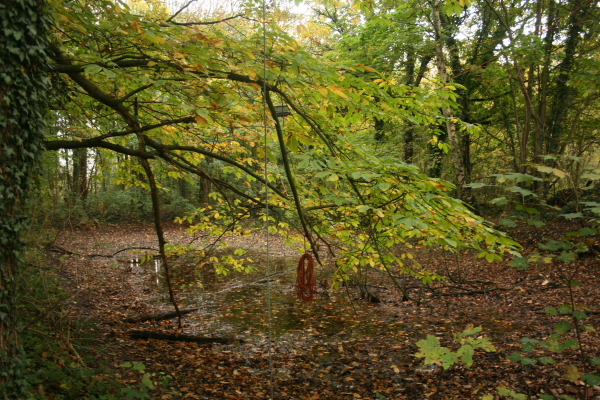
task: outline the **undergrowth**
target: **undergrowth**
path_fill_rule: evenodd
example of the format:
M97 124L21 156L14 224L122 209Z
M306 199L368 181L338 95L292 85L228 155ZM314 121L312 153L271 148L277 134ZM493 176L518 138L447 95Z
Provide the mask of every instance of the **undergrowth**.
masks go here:
M116 371L102 364L98 364L94 357L97 345L95 338L96 327L94 321L75 321L69 317L69 296L60 286L59 278L45 265L41 253L31 249L27 255L28 260L22 275L23 283L19 301L22 324L21 341L26 353L25 361L27 368L24 378L27 395L26 399L87 399L91 400L132 399L151 399L148 386L143 383L136 387L128 386L119 381Z

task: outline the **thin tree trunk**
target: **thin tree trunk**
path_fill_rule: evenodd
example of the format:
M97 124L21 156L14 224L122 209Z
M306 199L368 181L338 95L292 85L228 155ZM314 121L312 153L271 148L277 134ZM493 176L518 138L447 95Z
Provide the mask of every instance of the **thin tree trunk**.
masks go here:
M148 160L144 158L140 158L140 162L145 172L150 188L153 210L153 214L156 231L159 244L159 251L162 265L164 266L165 274L165 278L167 285L169 294L169 298L174 307L174 308L178 315L178 322L179 328L182 328L181 315L171 284L170 273L170 269L165 249L166 242L160 218L160 204L157 186L154 175ZM145 135L138 135L141 151L145 150Z

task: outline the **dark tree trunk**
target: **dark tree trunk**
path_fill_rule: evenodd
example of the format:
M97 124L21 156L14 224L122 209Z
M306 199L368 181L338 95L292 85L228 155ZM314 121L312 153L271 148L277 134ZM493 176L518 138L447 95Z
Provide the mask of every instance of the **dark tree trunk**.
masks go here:
M0 21L11 21L4 26L5 33L0 38L0 128L0 237L0 398L25 398L26 373L20 341L18 306L16 302L20 280L19 267L24 246L21 236L27 225L23 211L29 189L29 179L41 153L44 128L44 112L46 105L46 85L47 79L44 75L50 21L44 10L46 5L44 1L32 0L6 0L0 3ZM12 34L6 34L8 28Z
M584 27L582 23L583 18L590 8L594 6L596 2L590 2L579 0L570 1L572 11L569 18L569 25L564 52L564 57L558 66L559 72L556 79L556 87L549 118L548 125L548 154L554 154L558 153L565 128L565 124L569 110L575 96L576 90L568 84L572 76L577 48L581 38Z

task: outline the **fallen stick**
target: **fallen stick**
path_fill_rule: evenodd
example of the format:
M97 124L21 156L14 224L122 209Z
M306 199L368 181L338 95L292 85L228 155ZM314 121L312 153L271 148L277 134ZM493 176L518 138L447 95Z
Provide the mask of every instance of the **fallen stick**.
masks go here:
M136 323L148 321L158 321L175 318L179 317L177 311L172 311L168 312L160 312L133 317L123 319L123 322L132 323ZM196 311L200 308L199 307L187 309L180 310L180 314L183 315L191 313Z
M107 255L101 254L90 254L86 256L89 257L98 257L111 258L115 257L119 253L131 250L150 250L156 252L160 251L159 250L154 248L148 247L128 247L117 251L112 254Z
M156 332L146 331L139 331L135 330L129 332L130 337L137 339L153 339L174 341L193 342L203 344L215 343L226 344L239 342L240 343L244 343L244 341L239 339L222 338L218 338L202 337L186 335L176 334L165 334Z
M513 290L519 286L514 286L512 287L496 287L481 289L470 290L468 289L457 287L452 287L457 289L464 290L464 292L437 293L435 293L430 297L447 296L462 296L467 295L486 294L495 291L509 291Z
M255 285L266 283L272 278L276 276L286 274L296 270L296 267L283 271L274 273L268 276L262 278L256 281L251 282L228 287L212 293L208 292L208 293L213 294L218 294L236 289L245 287Z

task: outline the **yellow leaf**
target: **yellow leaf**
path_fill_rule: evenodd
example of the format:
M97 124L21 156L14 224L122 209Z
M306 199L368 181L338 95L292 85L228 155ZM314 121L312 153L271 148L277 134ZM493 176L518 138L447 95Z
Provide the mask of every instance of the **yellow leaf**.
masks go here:
M322 88L322 87L318 89L319 93L323 95L323 96L327 96L328 94L328 90L326 88Z
M344 92L345 89L335 86L328 86L328 89L339 96L345 98L345 99L349 99L349 98Z
M202 124L208 124L208 121L202 116L198 114L197 113L195 117L197 121L198 122Z
M377 72L376 70L370 67L366 66L362 65L364 66L362 66L365 71L372 72Z
M563 375L566 378L572 382L573 382L577 380L581 377L581 373L578 371L578 367L574 365L566 365L565 367L565 371Z
M130 23L136 30L139 34L143 33L143 29L142 31L140 24L136 21L134 21Z

